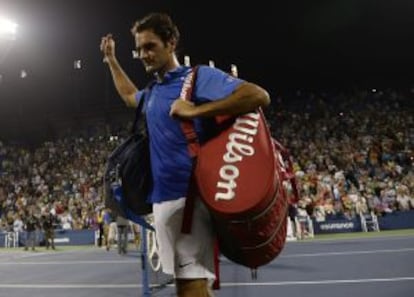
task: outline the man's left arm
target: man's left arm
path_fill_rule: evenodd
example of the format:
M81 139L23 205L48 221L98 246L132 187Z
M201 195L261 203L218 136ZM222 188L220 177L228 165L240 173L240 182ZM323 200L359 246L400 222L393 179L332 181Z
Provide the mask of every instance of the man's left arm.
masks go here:
M270 104L270 97L267 91L255 84L248 82L241 82L230 95L224 98L199 105L196 105L192 102L185 101L181 98L177 99L171 106L170 115L174 117L185 119L190 119L198 117L212 117L222 115L234 116L246 113L254 110L259 107L263 107Z

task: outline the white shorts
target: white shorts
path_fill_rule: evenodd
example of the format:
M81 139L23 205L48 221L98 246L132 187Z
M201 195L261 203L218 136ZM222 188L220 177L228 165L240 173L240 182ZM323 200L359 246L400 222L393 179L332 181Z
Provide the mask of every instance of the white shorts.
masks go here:
M195 200L191 232L190 234L184 234L181 232L185 202L185 197L180 199L153 204L153 209L154 221L159 249L159 254L163 271L165 273L174 275L175 278L186 279L192 279L205 278L211 281L215 280L214 265L214 238L210 216L208 211L199 199Z

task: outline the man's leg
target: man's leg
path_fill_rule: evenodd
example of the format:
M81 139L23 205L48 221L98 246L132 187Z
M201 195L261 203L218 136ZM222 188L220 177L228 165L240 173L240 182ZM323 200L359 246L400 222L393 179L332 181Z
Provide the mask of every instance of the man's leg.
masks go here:
M33 231L31 235L32 249L33 252L35 250L36 238L36 231Z
M29 235L29 231L26 231L25 237L26 239L25 246L24 250L27 251L29 246L29 241L30 237Z
M132 225L134 233L134 241L137 249L139 250L140 248L140 240L141 242L140 235L140 231L136 225Z
M123 241L124 245L123 243L124 250L124 254L126 254L128 249L128 227L126 226L124 226L124 231L123 229L124 235L124 243Z
M53 250L55 250L54 237L55 236L54 233L54 229L51 229L50 234L51 246Z
M209 287L209 285L207 279L176 279L176 283L177 293L178 297L212 297L213 295L212 291Z
M109 238L109 224L105 224L103 228L103 240L106 247L106 250L109 251L110 249L110 247L112 243L110 239Z
M100 247L102 247L103 237L104 230L103 227L103 223L99 223L99 230L98 245Z
M204 297L213 296L209 288L215 278L214 269L214 254L213 250L214 242L214 238L209 213L201 203L201 201L196 201L193 215L192 230L191 234L183 234L181 231L185 199L180 199L176 201L170 201L159 204L155 204L153 209L155 222L157 240L159 245L159 253L164 273L175 274L177 293L179 297Z
M118 240L118 253L121 254L126 254L126 236L125 234L126 226L118 226L118 232L117 236Z
M46 229L44 232L45 234L45 245L46 249L49 249L50 245L49 238L50 237L49 234L49 230Z

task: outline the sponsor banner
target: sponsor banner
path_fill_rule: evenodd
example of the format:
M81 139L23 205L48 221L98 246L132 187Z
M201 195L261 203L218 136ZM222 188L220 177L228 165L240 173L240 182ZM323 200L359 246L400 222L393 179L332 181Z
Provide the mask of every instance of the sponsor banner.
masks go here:
M55 239L54 241L56 246L69 245L94 245L95 241L95 230L64 230L56 229L55 232ZM36 231L36 246L45 246L44 232L40 231ZM18 246L25 246L26 242L26 232L20 232L18 238ZM7 233L0 233L0 247L5 247Z
M380 217L378 217L378 221L380 230L408 229L413 228L414 228L414 210L409 210L411 211L399 211L392 213L388 213Z
M314 232L315 234L338 233L355 232L362 231L361 224L359 217L351 220L345 219L328 220L323 222L321 222L313 221L314 227Z
M358 232L362 231L361 224L359 215L357 217L351 220L343 219L327 220L323 222L318 222L313 220L315 234L337 233L352 232ZM387 213L383 215L378 217L378 222L380 230L386 230L407 229L414 228L414 209L409 211L399 211L392 213Z
M95 230L55 230L55 241L56 245L93 245L95 242Z

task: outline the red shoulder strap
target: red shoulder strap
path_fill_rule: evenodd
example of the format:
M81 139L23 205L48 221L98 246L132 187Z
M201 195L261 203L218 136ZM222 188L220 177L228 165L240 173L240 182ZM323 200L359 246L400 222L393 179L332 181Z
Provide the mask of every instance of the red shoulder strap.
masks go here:
M189 154L193 158L197 156L200 148L198 139L194 128L194 124L192 120L181 120L181 126L182 130L187 140ZM197 73L198 66L194 66L185 78L181 92L180 97L184 100L188 101L192 101L192 95L195 84Z
M192 120L181 120L181 126L182 130L187 140L187 145L189 153L193 161L192 171L190 177L185 206L181 231L187 234L191 233L191 231L193 216L194 202L195 198L198 194L198 190L194 175L195 166L196 158L199 152L200 147L196 133L194 128L194 124ZM192 100L192 92L195 84L197 72L197 65L190 70L190 71L185 78L181 91L180 96L183 100L190 101Z

